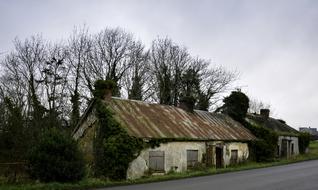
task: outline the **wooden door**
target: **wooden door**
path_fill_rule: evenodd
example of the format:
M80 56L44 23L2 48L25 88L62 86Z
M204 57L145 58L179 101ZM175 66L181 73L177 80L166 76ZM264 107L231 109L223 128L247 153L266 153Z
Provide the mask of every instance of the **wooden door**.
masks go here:
M207 146L206 155L206 166L208 167L212 167L213 165L213 155L214 157L213 150L213 146Z

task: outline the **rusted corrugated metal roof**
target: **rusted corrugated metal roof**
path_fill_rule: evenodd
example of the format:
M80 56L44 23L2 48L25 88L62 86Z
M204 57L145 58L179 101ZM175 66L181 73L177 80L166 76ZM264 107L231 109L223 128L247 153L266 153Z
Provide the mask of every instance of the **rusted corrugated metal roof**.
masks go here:
M222 114L196 110L192 113L187 112L179 108L172 106L163 105L146 103L141 101L127 100L117 98L113 98L109 105L114 112L116 117L126 128L129 134L136 137L145 138L187 138L201 140L231 140L240 141L257 139L251 133L250 131L245 128L240 124L229 117Z

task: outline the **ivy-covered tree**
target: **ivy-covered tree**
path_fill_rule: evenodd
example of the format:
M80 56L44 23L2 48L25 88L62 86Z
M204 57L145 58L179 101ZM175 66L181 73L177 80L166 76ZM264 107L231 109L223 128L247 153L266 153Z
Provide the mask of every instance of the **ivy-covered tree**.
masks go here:
M143 96L142 98L142 91L141 76L140 76L137 74L136 73L134 77L132 77L132 86L129 92L128 93L128 99L141 100L142 100Z
M127 91L128 95L128 99L140 100L144 100L148 98L149 94L149 85L147 85L147 83L150 79L149 72L148 74L149 70L148 52L145 51L145 47L142 43L138 41L139 42L135 42L135 44L132 48L132 50L130 56L131 67L128 68L127 71L124 76L124 86Z
M197 71L193 68L188 68L183 74L181 78L181 92L182 96L192 96L196 98L197 98L198 94L198 93L200 90L200 80L199 76L198 71Z
M172 79L171 74L168 67L169 66L163 65L161 69L162 71L159 77L159 75L157 76L161 79L159 79L159 85L158 83L159 89L160 104L162 104L171 105L173 101L171 92L172 88Z
M241 123L245 121L246 114L249 107L249 98L242 92L238 90L239 91L232 91L230 95L229 96L224 98L223 103L224 101L224 105L221 108L221 112L226 114L233 118L235 120L241 122Z

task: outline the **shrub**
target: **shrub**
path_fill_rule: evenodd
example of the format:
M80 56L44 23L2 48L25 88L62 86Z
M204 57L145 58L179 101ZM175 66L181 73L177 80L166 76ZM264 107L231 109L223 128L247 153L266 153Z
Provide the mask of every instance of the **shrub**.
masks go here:
M305 132L306 133L302 132L301 132L298 138L299 138L299 150L301 154L302 154L306 153L306 149L308 148L310 141L310 134Z
M249 144L250 148L252 151L252 155L253 159L257 162L264 162L273 161L275 156L275 152L277 151L272 151L276 149L272 149L274 148L264 140L262 139L259 140L250 142Z
M272 161L275 158L277 150L278 135L275 132L260 126L255 126L247 122L244 122L244 126L250 130L259 140L253 141L249 143L249 147L250 147L252 153L252 157L258 162L268 161Z
M33 147L29 153L28 158L28 168L29 173L32 178L37 179L44 182L56 181L61 182L68 182L77 181L83 178L85 174L85 166L82 154L79 150L76 141L71 137L61 132L56 129L51 129L46 131L41 135L38 143Z

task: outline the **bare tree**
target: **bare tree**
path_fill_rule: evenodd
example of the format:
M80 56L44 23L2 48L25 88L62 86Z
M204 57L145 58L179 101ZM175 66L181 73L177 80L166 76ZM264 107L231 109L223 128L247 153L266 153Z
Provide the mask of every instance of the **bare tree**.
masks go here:
M8 74L15 78L26 82L25 88L27 95L28 102L29 108L32 108L33 112L33 117L38 118L42 117L45 111L43 106L42 106L39 94L40 93L38 84L36 82L36 78L40 76L41 71L39 69L44 62L47 54L46 48L46 44L43 40L41 36L37 35L25 40L23 42L16 38L14 41L15 49L12 54L15 60L4 65L9 73ZM24 82L20 82L21 85Z
M230 88L232 84L238 78L238 74L239 73L235 72L228 71L222 67L212 67L208 69L207 70L207 71L202 74L202 78L200 86L200 91L198 99L197 109L205 110L209 110L210 106L216 105L219 102L222 97L223 93L228 91Z
M179 101L180 97L190 95L197 100L196 105L196 109L208 110L210 106L215 104L220 100L220 95L228 90L231 85L237 78L238 74L235 72L228 71L221 67L215 67L211 66L211 62L208 60L197 58L192 58L186 48L174 44L168 37L163 39L158 39L153 41L150 53L150 60L152 75L155 76L156 86L155 90L158 98L159 103L177 106Z
M72 109L71 110L70 122L72 127L74 127L78 121L80 117L81 103L81 97L84 97L87 102L91 97L90 91L91 85L89 89L85 83L84 66L89 60L91 54L92 46L92 42L91 37L88 33L88 29L84 26L81 28L75 28L71 36L69 37L67 46L66 47L66 57L65 62L68 66L70 70L68 77L68 90L69 88L71 98L70 99Z
M192 97L196 100L195 103L195 108L201 110L207 110L218 102L222 96L221 95L228 90L231 85L237 78L237 73L228 71L221 67L212 67L210 61L196 57L191 59L191 64L187 67L186 71L182 75L182 82L181 86L182 94L181 96L186 97Z
M68 115L68 103L67 105L68 98L68 94L67 90L68 82L67 77L69 73L69 68L64 62L66 55L66 53L62 44L55 44L48 47L48 55L44 64L41 65L41 76L35 82L40 85L43 93L42 97L43 101L43 105L47 107L48 116L50 120L49 125L54 126L61 126L60 121Z
M29 117L36 121L42 120L50 113L55 113L59 119L70 120L71 126L75 126L79 119L81 111L91 99L94 91L94 82L99 79L106 80L112 80L118 85L113 93L116 97L125 94L131 99L154 101L164 104L177 106L182 96L193 96L196 100L196 109L207 110L217 103L224 92L226 92L237 77L237 73L229 71L221 67L213 67L210 61L191 56L187 49L175 43L170 38L158 38L153 41L148 51L141 42L134 39L133 35L119 28L107 28L96 34L90 35L84 25L82 28L75 28L65 45L61 43L52 45L43 40L41 36L33 36L23 41L15 39L14 43L15 49L1 61L1 69L5 72L0 74L0 94L2 98L9 96L15 105L21 105Z
M7 55L2 64L5 72L0 79L2 91L4 91L5 96L10 97L11 100L17 105L24 108L25 112L34 123L34 128L46 126L40 122L45 121L45 113L56 113L66 115L65 107L67 108L65 88L67 81L65 78L68 70L62 63L65 56L62 44L58 44L51 46L38 35L22 41L16 38L14 42L15 48L11 54Z
M153 76L155 76L156 84L156 92L158 99L159 103L164 104L173 105L177 105L180 94L180 85L182 73L186 70L187 67L190 62L190 56L186 48L181 47L175 44L171 40L167 38L161 39L160 38L153 41L152 46L150 52L150 60Z
M132 34L128 33L123 30L119 28L113 29L107 28L97 34L93 36L93 47L91 56L87 63L85 64L84 75L88 88L93 92L93 83L98 79L108 80L112 80L118 85L114 93L115 97L120 95L120 88L121 80L126 71L131 67L132 62L129 61L130 57L131 50L133 49L134 42Z
M128 95L128 99L142 100L146 100L151 94L149 94L150 92L150 86L146 84L148 83L150 78L149 71L149 65L148 52L145 51L145 47L140 41L136 41L132 47L129 60L131 63L131 67L128 68L124 75L123 85Z
M17 65L18 61L16 57L12 52L11 54L7 55L1 63L1 70L4 71L4 74L0 76L0 95L3 101L5 97L10 97L14 104L19 106L21 107L27 104L27 96L26 96L28 88L27 89L28 83L24 79L23 81L22 76L19 72Z

